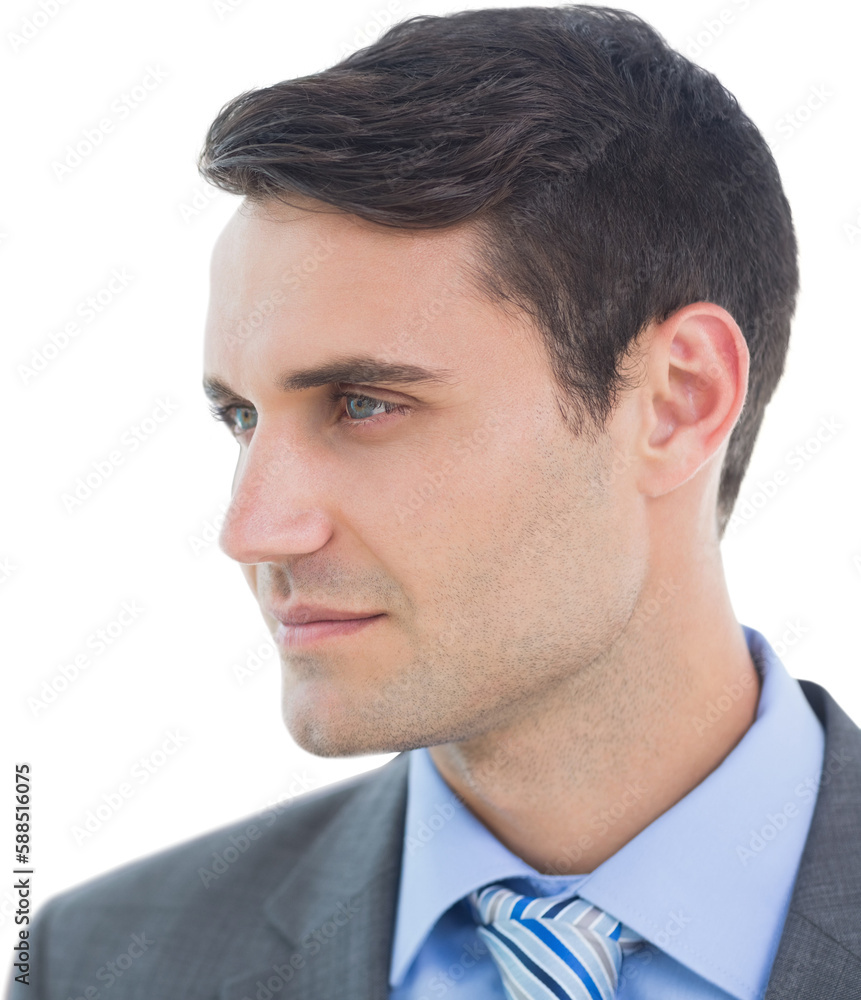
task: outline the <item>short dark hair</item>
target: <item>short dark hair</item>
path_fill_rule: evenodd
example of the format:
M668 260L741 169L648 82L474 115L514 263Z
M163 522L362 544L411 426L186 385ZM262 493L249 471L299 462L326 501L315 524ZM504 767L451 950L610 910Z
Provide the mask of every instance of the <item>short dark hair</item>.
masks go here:
M467 10L443 16L417 15L394 24L382 37L321 72L243 93L224 106L208 130L198 169L211 184L256 202L305 195L381 225L399 228L438 228L470 222L478 238L480 288L495 302L509 301L529 314L543 335L559 390L559 404L574 433L604 431L621 389L634 384L622 360L645 328L693 301L713 301L732 314L745 336L751 359L747 399L731 435L721 473L716 515L718 537L724 534L768 403L783 372L798 285L797 251L791 213L772 154L763 136L716 77L676 52L642 19L626 10L582 5Z

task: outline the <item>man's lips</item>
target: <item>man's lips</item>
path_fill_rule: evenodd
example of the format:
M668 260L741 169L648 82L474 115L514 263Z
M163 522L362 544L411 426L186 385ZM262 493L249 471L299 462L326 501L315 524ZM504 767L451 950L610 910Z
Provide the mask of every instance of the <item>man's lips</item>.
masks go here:
M269 608L266 614L287 626L301 626L316 622L323 622L346 621L379 617L381 613L373 611L347 611L316 605L298 604L283 609Z
M269 614L279 623L273 635L275 642L285 648L293 648L308 645L324 639L332 639L349 636L372 626L386 617L385 613L361 613L319 608L299 610L297 606L288 613L281 611Z

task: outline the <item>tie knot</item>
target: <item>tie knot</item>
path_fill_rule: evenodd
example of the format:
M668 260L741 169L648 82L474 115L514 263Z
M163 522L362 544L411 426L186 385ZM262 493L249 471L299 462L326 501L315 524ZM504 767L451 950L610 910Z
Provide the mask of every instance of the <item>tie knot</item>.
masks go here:
M644 940L615 918L587 901L576 895L560 901L520 894L503 885L491 885L470 894L470 900L477 923L485 925L511 920L523 922L530 919L555 920L617 940L623 945L627 942L633 945Z
M507 997L587 997L602 1000L615 996L623 956L639 948L645 940L611 915L576 895L560 900L522 895L502 885L491 885L471 893L468 897L482 937L488 945L501 974Z

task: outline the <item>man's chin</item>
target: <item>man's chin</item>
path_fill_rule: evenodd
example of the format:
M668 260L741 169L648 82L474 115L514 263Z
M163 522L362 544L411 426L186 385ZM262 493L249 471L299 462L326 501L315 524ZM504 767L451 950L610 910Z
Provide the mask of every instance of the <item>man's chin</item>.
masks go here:
M318 669L301 674L294 667L282 669L282 718L291 737L306 752L322 757L343 757L387 754L472 738L483 721L486 729L486 711L479 720L464 714L460 704L427 695L419 697L408 679L396 679L387 684L367 677L339 674Z
M330 701L324 704L317 700L298 697L295 691L283 702L282 715L287 730L297 745L310 754L325 758L377 755L408 750L424 744L406 734L394 732L390 726L382 726L377 722L361 718L354 705L347 704L337 705Z
M366 734L355 732L346 733L342 731L335 733L324 727L318 725L308 724L308 720L303 720L297 724L287 724L287 728L295 743L308 753L323 758L337 758L380 755L411 750L423 745L408 741L395 745L377 738L364 738Z

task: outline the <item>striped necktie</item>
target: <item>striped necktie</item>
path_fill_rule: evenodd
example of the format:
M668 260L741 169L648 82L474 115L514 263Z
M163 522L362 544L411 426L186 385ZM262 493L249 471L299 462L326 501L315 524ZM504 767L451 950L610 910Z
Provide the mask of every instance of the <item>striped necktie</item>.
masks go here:
M645 940L616 919L579 897L553 901L521 895L501 885L490 885L469 895L480 936L487 945L500 972L507 1000L610 1000L615 997L623 955L638 949Z

